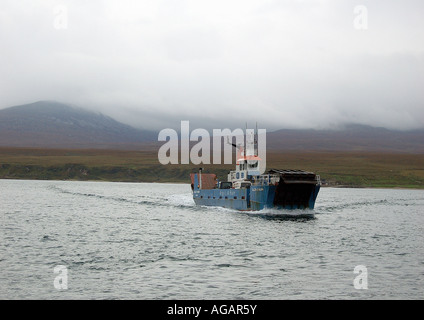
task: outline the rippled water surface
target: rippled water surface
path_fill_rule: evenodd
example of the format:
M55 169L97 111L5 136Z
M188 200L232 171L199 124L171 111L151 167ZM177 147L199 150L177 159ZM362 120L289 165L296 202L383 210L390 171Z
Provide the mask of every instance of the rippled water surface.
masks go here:
M352 189L321 188L312 217L302 217L300 212L289 212L292 216L276 216L273 210L254 213L244 213L221 208L196 207L193 203L189 184L160 184L0 180L0 299L423 299L424 293L424 191L412 190ZM53 271L58 264L67 268L67 289L57 290L53 282L59 274ZM368 289L355 289L354 278L365 275L354 273L355 266L366 267Z

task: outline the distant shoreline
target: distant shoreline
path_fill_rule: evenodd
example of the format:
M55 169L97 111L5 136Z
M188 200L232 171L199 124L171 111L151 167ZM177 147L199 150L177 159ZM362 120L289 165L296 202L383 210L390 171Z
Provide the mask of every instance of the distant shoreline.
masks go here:
M100 180L101 179L93 180L89 180L67 179L39 179L17 178L10 178L0 177L0 180L28 181L41 181L64 182L97 182L120 183L129 183L134 184L138 183L143 184L171 184L190 185L189 181L185 182L181 181L159 181L161 182L155 181L122 181ZM414 187L402 187L394 186L396 187L389 186L385 187L385 186L372 187L366 186L344 185L323 185L320 187L324 188L347 189L375 189L398 190L424 190L424 188Z
M162 183L190 183L190 173L198 171L199 165L163 165L158 162L157 152L144 150L136 151L110 150L60 149L6 148L0 147L0 179L33 180L129 182ZM424 154L352 152L282 152L267 152L267 168L284 169L299 169L314 172L320 176L323 187L348 188L424 189ZM202 165L204 172L215 173L220 180L226 180L228 172L234 169L234 165L211 165Z

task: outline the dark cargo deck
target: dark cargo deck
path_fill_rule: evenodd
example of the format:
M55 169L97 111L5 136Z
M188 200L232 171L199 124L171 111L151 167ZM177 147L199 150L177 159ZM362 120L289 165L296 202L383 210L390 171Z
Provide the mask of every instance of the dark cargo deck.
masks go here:
M315 195L317 183L319 185L316 174L311 172L300 170L280 170L272 169L268 171L271 174L280 174L280 179L278 185L275 191L274 206L288 207L293 206L307 208L311 208L311 199L315 200L316 195Z

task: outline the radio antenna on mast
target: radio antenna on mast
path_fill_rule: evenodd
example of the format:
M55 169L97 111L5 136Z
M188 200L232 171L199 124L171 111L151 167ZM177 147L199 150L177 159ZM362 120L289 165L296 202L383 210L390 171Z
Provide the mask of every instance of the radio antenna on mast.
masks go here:
M257 123L256 121L256 125L254 137L254 153L257 157L258 155L258 128Z

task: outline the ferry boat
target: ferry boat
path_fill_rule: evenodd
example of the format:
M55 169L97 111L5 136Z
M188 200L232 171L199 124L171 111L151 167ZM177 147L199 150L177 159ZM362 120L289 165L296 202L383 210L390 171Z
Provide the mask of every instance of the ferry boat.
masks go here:
M320 177L315 173L301 170L279 169L273 169L261 174L258 168L262 160L257 154L257 149L249 154L244 152L244 147L232 145L238 149L237 155L236 170L228 172L227 181L218 181L216 174L204 173L201 167L197 173L190 174L194 202L198 205L224 207L244 211L257 211L270 208L291 210L296 209L314 209L316 199L321 186Z

